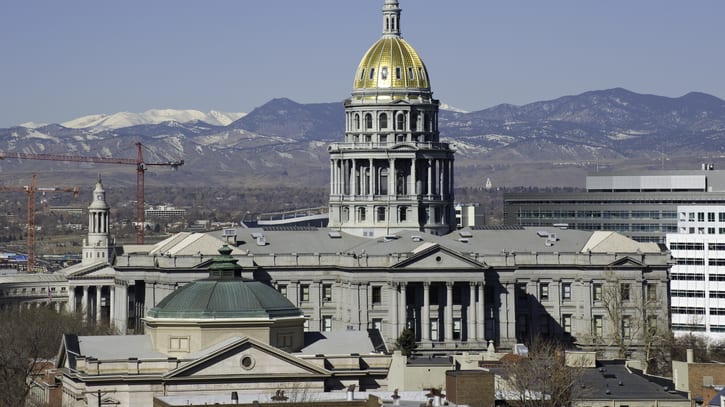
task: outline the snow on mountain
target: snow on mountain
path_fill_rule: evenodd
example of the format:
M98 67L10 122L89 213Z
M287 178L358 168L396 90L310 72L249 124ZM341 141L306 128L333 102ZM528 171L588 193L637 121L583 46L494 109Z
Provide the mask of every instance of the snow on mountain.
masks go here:
M30 121L32 122L27 122L17 125L20 127L22 127L30 129L34 129L45 126L49 123L38 123L34 122Z
M185 123L199 121L214 125L218 125L225 126L246 115L243 113L237 113L213 111L206 113L196 110L156 109L152 109L141 113L121 112L109 115L103 114L97 114L85 116L62 123L61 125L68 128L81 129L105 130L110 129L117 129L131 126L149 124L158 124L163 122L174 121L181 123Z
M442 110L444 110L459 113L470 113L470 112L450 105L445 103L441 103L439 107Z

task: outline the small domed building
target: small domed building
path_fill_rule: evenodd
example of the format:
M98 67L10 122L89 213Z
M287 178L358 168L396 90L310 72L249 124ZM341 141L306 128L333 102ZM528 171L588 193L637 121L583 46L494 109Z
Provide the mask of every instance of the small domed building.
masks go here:
M385 379L390 356L375 351L375 333L355 332L339 335L304 332L304 314L276 290L258 281L242 278L242 268L231 255L232 249L224 245L208 267L209 277L189 283L170 294L148 312L144 319L146 335L90 336L64 335L56 367L62 372L63 406L87 406L89 394L101 394L100 405L138 406L152 405L154 396L192 394L269 393L284 392L291 398L295 392L318 392L343 388L350 384L369 383L372 388L381 387L376 381ZM343 358L320 354L320 349L332 350L344 348L346 353ZM333 370L345 365L344 375Z

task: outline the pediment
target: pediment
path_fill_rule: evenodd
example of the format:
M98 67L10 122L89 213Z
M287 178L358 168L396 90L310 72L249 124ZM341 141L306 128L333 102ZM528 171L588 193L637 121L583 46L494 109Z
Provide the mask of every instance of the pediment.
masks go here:
M113 278L115 275L115 270L112 266L105 262L99 262L94 264L86 265L79 264L78 267L74 266L63 271L68 279L73 279L93 277Z
M249 338L243 338L196 360L180 367L166 374L167 378L196 378L225 376L274 377L325 377L329 375L328 371L323 368L310 363L285 352Z
M404 269L466 269L477 270L488 268L484 263L480 263L461 254L453 251L437 244L429 244L424 243L413 251L413 256L394 265L393 268Z
M643 263L631 257L627 256L616 260L608 265L608 267L644 267Z

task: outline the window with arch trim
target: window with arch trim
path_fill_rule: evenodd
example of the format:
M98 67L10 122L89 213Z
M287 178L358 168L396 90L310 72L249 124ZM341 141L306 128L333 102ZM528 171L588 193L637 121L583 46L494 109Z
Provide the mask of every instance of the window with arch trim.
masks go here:
M354 120L355 122L355 128L359 130L360 128L360 116L359 114L355 114Z
M368 113L368 114L365 115L365 128L368 129L372 129L373 125L373 122L372 115Z
M405 113L398 113L397 117L396 118L396 130L405 130Z
M381 113L379 117L379 127L382 129L386 129L388 126L388 118L386 113Z

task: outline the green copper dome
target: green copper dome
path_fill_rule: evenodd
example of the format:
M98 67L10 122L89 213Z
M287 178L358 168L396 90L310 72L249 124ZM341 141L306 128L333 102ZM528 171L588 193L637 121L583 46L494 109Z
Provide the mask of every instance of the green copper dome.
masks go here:
M237 319L244 318L257 319L261 318L268 319L303 316L302 312L285 297L273 288L259 281L249 280L238 277L241 268L229 254L232 251L225 247L220 250L221 256L216 258L209 268L212 277L195 281L184 286L167 296L155 307L148 311L147 317L157 319Z

